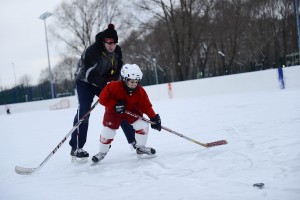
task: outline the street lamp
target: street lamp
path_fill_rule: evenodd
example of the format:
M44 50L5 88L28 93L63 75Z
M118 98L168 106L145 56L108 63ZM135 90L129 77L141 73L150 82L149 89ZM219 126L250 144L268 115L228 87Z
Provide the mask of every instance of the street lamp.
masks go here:
M156 58L153 58L154 64L154 68L155 74L156 84L158 84L158 80L157 69L157 62Z
M225 74L223 75L227 75L228 71L227 73L226 61L225 54L223 52L219 51L218 52L218 53L221 57L222 55L223 65L223 66Z
M46 12L40 16L39 19L44 20L45 29L46 41L47 52L48 60L49 77L49 79L51 88L52 100L54 97L54 93L53 80L50 64L49 52L48 43L47 32L46 19L52 15L52 13L48 12Z
M155 78L156 84L158 84L158 77L157 68L161 69L159 70L163 72L164 72L158 65L157 67L157 62L156 58L152 58L152 59L149 57L147 57L143 55L135 55L134 57L138 58L139 59L141 57L151 64L151 66L155 67L154 68ZM132 57L131 55L130 57Z
M298 8L299 4L299 0L294 0L294 7L296 19L297 34L298 38L298 65L300 61L300 29L299 14Z

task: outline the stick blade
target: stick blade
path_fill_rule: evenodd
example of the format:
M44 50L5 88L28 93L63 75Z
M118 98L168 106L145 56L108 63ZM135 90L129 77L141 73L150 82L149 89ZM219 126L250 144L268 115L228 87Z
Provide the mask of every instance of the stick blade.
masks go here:
M15 171L17 174L24 175L30 175L35 172L38 171L39 168L26 168L17 166L15 167Z
M207 148L211 147L223 145L227 144L229 143L225 140L219 140L221 141L209 142L211 143L206 143L206 147L209 147Z

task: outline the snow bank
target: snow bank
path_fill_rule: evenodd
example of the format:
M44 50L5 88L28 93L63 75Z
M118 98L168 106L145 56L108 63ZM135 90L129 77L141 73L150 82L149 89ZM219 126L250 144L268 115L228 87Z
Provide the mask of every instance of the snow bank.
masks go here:
M277 69L266 70L232 75L201 79L171 83L172 91L169 91L169 84L164 84L154 85L145 87L151 100L169 99L171 94L173 98L184 98L189 97L202 96L231 93L240 93L256 91L273 90L278 90L279 86ZM71 97L57 98L55 99L32 102L13 104L9 105L12 113L24 112L48 109L52 105L57 103L63 99L67 99L70 103L70 107L77 107L77 96L69 96ZM295 66L291 67L283 68L287 89L300 89L300 83L299 79L300 75L300 66ZM1 114L6 114L4 107L0 113ZM187 89L188 88L193 88L193 90Z

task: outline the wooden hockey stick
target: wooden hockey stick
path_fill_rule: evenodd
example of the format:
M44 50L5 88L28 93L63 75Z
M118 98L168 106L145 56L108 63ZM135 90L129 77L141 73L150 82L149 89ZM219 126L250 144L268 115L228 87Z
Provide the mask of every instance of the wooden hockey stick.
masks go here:
M40 170L42 167L55 153L62 145L67 139L79 126L89 115L94 108L95 108L98 103L98 101L96 101L92 106L88 112L79 120L76 124L68 133L60 142L46 158L38 167L34 168L28 168L17 166L15 167L15 171L17 174L24 175L29 175Z
M207 143L203 143L195 140L177 132L166 127L162 126L161 127L161 128L167 131L185 139L202 146L207 148L216 146L228 144L226 140L221 140ZM129 115L142 120L147 122L151 124L155 124L151 121L150 120L138 115L126 110L125 113Z

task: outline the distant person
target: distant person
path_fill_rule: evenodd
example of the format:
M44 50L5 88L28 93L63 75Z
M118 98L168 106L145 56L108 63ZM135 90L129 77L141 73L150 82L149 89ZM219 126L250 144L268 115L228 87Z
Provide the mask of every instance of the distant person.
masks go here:
M159 114L156 114L146 92L140 84L143 75L139 67L135 64L127 64L122 67L121 74L121 81L113 81L106 85L99 96L99 102L106 107L103 119L103 128L100 134L99 151L96 155L92 157L92 162L95 164L104 159L110 148L111 144L122 121L126 120L135 128L136 149L137 156L150 156L152 157L156 155L155 149L145 146L147 141L149 127L148 123L140 119L138 119L125 113L125 109L140 116L146 114L153 123L151 127L159 131L161 130L161 120Z
M76 77L76 86L78 101L78 109L74 119L73 125L75 125L88 111L91 107L94 97L99 95L102 90L107 83L113 80L118 80L120 76L120 70L123 64L121 47L117 45L118 41L118 36L113 24L109 24L108 28L96 35L96 41L83 52L79 61L75 75ZM73 159L81 161L87 161L86 157L89 157L89 153L83 149L86 142L89 122L89 116L72 134L69 143L71 147L71 155ZM131 125L124 121L121 126L129 143L135 147L134 131Z
M5 104L5 108L7 115L10 115L11 114L10 107L9 106Z

